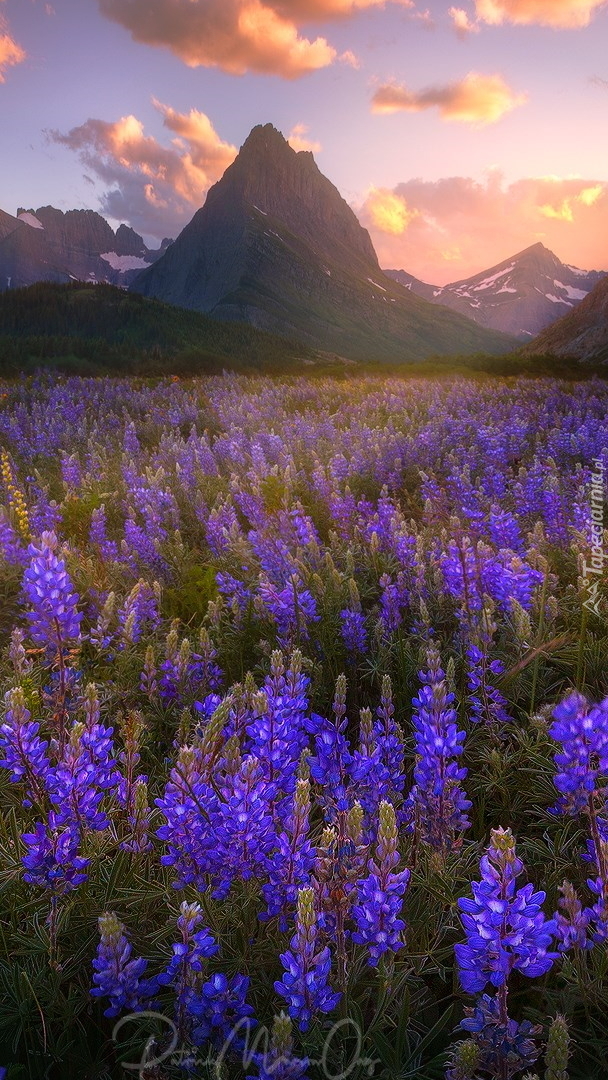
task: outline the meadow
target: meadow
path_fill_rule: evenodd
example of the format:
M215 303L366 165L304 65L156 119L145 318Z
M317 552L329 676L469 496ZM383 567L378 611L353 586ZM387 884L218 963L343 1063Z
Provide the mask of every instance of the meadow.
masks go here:
M608 705L606 600L603 594L605 479L608 468L608 385L595 377L576 383L549 378L247 377L232 374L199 379L105 380L38 374L0 383L0 681L0 1061L10 1079L202 1078L445 1080L591 1080L608 1075Z

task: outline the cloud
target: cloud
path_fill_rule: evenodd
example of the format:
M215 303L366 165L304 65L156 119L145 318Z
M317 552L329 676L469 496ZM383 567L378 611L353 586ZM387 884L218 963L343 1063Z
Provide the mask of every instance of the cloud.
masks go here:
M5 82L5 70L9 67L17 65L26 59L26 53L21 47L13 38L9 32L9 28L4 17L0 14L0 83Z
M369 229L382 266L405 269L423 280L439 285L465 277L489 267L540 240L562 260L585 269L608 269L608 254L604 241L608 231L608 183L600 180L551 177L525 178L506 186L500 173L493 169L482 182L466 177L451 177L432 182L414 178L391 189L371 189L358 212L362 224Z
M595 12L606 4L606 0L476 0L476 11L479 18L486 23L496 25L506 22L521 25L533 24L568 29L585 27L589 24Z
M479 24L470 21L468 14L464 9L455 7L450 7L447 14L452 18L455 31L462 39L471 33L479 32Z
M300 122L294 126L287 137L287 140L292 148L297 152L304 151L309 151L316 154L322 150L322 146L320 142L308 139L307 134L309 130L308 126Z
M470 71L461 81L443 86L430 87L420 92L415 92L400 84L384 84L377 89L372 100L372 112L386 114L400 111L417 112L437 106L444 120L471 124L480 126L495 122L511 110L525 102L527 95L514 92L499 74L485 75Z
M168 48L189 66L218 67L229 73L241 75L248 71L294 79L329 65L339 59L336 49L322 36L311 39L299 33L303 24L347 17L365 9L386 7L387 2L410 8L414 0L98 0L101 13L128 30L137 42Z
M184 115L154 99L154 104L163 117L163 124L174 136L170 146L164 146L154 137L146 135L142 123L132 114L113 123L93 118L65 134L56 131L48 133L53 141L76 152L85 168L109 186L101 199L101 210L117 220L126 221L144 234L162 237L180 231L201 204L210 186L218 180L237 153L236 147L221 140L207 115L195 109Z
M409 208L406 201L403 197L383 188L373 188L367 196L366 207L374 226L381 231L390 235L399 236L405 232L412 220L416 217L418 212Z

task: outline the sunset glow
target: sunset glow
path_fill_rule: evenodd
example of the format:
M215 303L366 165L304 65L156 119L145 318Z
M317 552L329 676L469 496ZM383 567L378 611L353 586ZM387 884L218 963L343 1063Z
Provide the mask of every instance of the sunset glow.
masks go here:
M472 0L454 6L399 0L57 0L0 0L0 105L8 166L0 174L0 209L14 215L18 206L98 209L114 224L125 221L153 243L179 233L231 162L254 124L273 122L296 150L314 153L320 169L337 186L370 232L382 266L400 267L437 285L474 273L541 239L564 261L588 269L608 267L608 179L603 137L608 109L608 6L605 0Z

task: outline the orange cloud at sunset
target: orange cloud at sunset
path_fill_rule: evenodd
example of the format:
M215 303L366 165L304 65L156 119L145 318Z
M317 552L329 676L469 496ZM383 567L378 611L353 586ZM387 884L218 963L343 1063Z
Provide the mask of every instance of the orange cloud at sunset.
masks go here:
M403 234L412 220L417 216L417 211L409 209L404 198L386 189L373 189L367 196L366 207L368 212L375 227L384 233L399 236Z
M557 28L580 28L588 25L594 13L606 4L606 0L476 0L476 10L479 18L488 24L500 24L506 22L523 25L535 24Z
M450 7L447 14L453 19L454 28L459 36L463 37L470 33L479 32L479 25L470 21L468 13L464 9L455 7Z
M306 124L300 123L294 126L287 137L287 140L292 148L297 152L306 151L314 153L319 153L322 149L322 145L317 141L312 140L307 137L309 129Z
M564 261L584 269L608 269L608 252L605 241L608 231L608 183L595 180L551 178L524 178L507 186L499 173L492 171L482 183L466 177L452 177L433 182L416 179L400 184L391 191L382 191L380 206L407 208L407 216L401 229L397 227L398 219L378 212L378 191L371 191L358 211L361 222L369 229L382 266L386 268L401 268L432 284L443 285L485 269L540 240Z
M400 111L417 112L437 106L443 119L480 126L495 122L511 110L525 102L527 95L514 92L500 75L485 75L470 71L460 82L429 88L420 92L415 92L400 84L387 84L378 88L372 99L372 111L378 113L392 113Z
M115 219L130 221L134 228L151 235L164 235L168 226L176 231L183 227L203 201L209 187L218 180L237 155L237 148L221 140L206 114L194 109L185 115L155 100L154 105L162 115L165 127L175 135L171 147L165 147L152 136L146 136L141 122L132 114L114 122L91 119L65 134L51 132L52 140L76 151L84 165L110 187L102 199L103 210Z
M168 48L189 66L217 67L232 74L242 75L249 71L294 79L341 60L357 67L356 55L350 49L339 56L335 48L322 36L311 39L299 32L305 23L332 20L351 16L360 11L385 8L389 4L412 9L415 0L98 0L101 13L129 30L135 41Z
M26 58L26 53L21 47L12 37L5 19L0 14L0 83L5 82L5 69L23 62Z
M135 40L151 45L166 46L189 66L219 67L230 73L242 75L248 71L278 74L290 80L331 64L336 57L336 52L322 36L312 40L299 36L297 24L277 12L273 6L255 0L164 0L98 0L102 13L128 29Z

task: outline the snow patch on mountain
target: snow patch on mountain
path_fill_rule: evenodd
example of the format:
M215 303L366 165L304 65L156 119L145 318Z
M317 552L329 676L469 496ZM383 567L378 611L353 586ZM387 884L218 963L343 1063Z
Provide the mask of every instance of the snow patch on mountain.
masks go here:
M100 258L107 262L113 269L122 272L130 270L143 269L150 265L149 261L141 257L129 255L119 255L115 252L108 252L100 255Z
M570 299L582 300L588 294L590 290L578 289L568 284L564 284L558 280L554 280L554 285L558 288L562 289Z
M21 220L32 228L44 230L44 227L37 217L33 214L29 212L23 212L18 215L18 220Z

